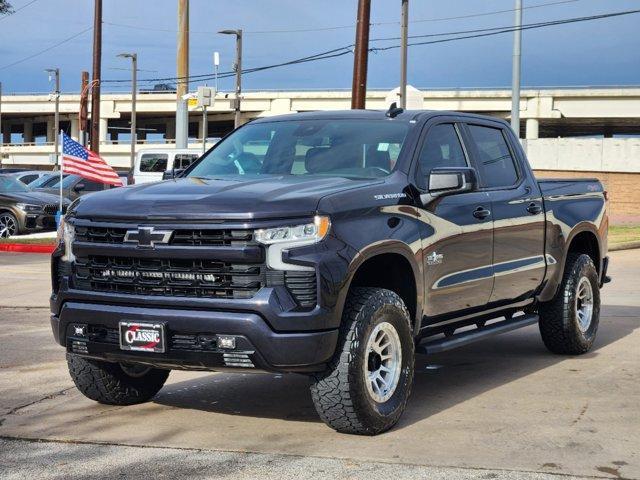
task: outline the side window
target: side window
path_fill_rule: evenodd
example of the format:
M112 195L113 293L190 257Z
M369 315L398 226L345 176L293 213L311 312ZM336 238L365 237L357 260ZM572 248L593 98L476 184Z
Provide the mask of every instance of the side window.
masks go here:
M478 162L483 186L491 188L514 186L518 179L518 174L515 163L501 129L474 125L468 125L471 136L476 146L479 155Z
M140 168L140 172L165 172L167 169L168 155L166 154L149 153L141 155Z
M39 177L37 176L39 175L32 174L34 175L27 175L20 178L20 181L25 184L29 184Z
M95 182L88 180L81 180L81 182L85 184L85 191L87 192L100 191L104 189L105 185L101 183Z
M198 157L198 155L188 154L176 154L174 161L174 168L179 169L185 169L189 167Z
M426 176L433 168L450 167L466 167L467 163L461 143L455 128L453 124L439 124L429 129L420 153L419 160L419 164L422 175Z

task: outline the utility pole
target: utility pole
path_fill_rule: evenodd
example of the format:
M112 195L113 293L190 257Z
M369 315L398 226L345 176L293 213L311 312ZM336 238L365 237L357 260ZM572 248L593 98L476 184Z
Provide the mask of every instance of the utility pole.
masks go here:
M513 50L512 71L512 97L511 120L511 126L518 138L520 138L520 94L521 72L521 65L522 13L522 0L515 0L515 24Z
M59 184L60 190L59 215L62 215L63 203L63 188L62 181L63 177L62 168L62 162L60 161L59 150L59 133L60 129L59 118L60 82L60 72L58 68L44 70L49 74L49 79L51 82L51 76L55 76L55 89L54 94L55 102L54 125L54 152L56 164L59 166L60 174L60 179Z
M234 103L235 116L234 117L234 128L238 128L241 124L241 86L242 64L242 42L243 32L241 28L236 30L222 30L217 33L236 36L236 58L234 68L236 75L236 93Z
M406 92L407 84L407 71L408 37L408 17L409 15L408 0L401 0L402 4L401 19L401 64L400 87L400 107L406 110L407 106Z
M89 77L89 73L87 71L83 71L81 75L81 90L78 122L79 128L79 141L83 146L87 146L87 130L88 108Z
M130 166L132 173L135 166L136 149L137 141L136 118L137 83L137 53L123 53L118 55L118 57L125 58L130 58L132 61L132 87L131 120L130 124L131 128L131 134L130 132L131 140Z
M367 76L369 36L370 24L370 0L358 0L358 6L356 32L354 63L352 86L352 100L351 109L364 109L366 98Z
M188 109L187 100L184 98L188 91L189 73L189 0L178 0L178 25L177 48L177 96L176 119L176 148L186 148L188 144Z
M93 86L91 100L91 130L90 132L91 150L99 154L100 144L100 134L99 130L100 120L100 90L101 68L102 34L102 0L94 0L94 25L93 30L94 34L93 41L93 70L92 74L93 78Z

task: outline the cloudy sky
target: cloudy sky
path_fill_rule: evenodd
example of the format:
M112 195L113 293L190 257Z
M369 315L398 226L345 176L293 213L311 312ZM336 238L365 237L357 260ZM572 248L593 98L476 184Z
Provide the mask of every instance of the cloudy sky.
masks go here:
M206 74L212 71L212 52L220 51L222 72L230 69L234 53L233 38L214 34L222 28L243 28L246 33L244 41L244 68L250 68L291 60L353 43L357 0L191 0L191 74ZM43 68L61 67L63 91L79 91L80 71L91 69L91 29L93 18L93 0L10 0L17 12L0 19L0 79L6 92L43 92L50 88ZM595 21L570 24L523 32L523 85L530 86L609 85L640 85L640 14ZM176 25L177 0L104 0L103 53L103 80L128 79L129 62L115 57L119 52L134 51L139 55L140 79L151 79L175 76ZM510 85L511 74L512 33L488 37L411 47L409 53L409 82L418 88L497 87ZM513 8L514 0L410 0L410 35L426 35L507 26L513 23L513 12L494 13ZM244 75L244 86L248 89L321 89L350 87L353 57L349 54L336 58ZM629 10L640 9L640 0L522 0L526 8L523 15L525 24ZM392 88L398 84L399 50L370 53L369 88ZM400 0L372 0L372 38L396 37L399 33ZM129 89L127 85L104 82L104 90ZM77 34L76 38L39 55L32 56ZM393 40L372 42L371 46L380 47L397 44ZM232 79L220 81L221 89L232 89Z

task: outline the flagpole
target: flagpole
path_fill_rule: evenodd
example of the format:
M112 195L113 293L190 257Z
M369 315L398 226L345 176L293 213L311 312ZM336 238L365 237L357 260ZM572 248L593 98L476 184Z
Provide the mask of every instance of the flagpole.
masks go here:
M59 215L61 219L63 215L63 166L62 161L63 155L60 155L60 151L63 151L63 132L61 131L59 136L60 144L60 149L59 149L57 161L59 166L60 175L59 186L59 192L60 196L59 203Z

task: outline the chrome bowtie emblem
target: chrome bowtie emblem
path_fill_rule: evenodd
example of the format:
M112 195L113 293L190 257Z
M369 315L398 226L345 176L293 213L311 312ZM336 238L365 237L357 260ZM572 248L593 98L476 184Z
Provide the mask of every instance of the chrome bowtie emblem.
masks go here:
M434 251L427 256L426 259L428 265L434 265L441 264L443 260L444 255L442 254L438 254L438 253Z
M125 243L136 243L138 248L145 248L154 249L156 244L168 244L173 231L163 230L156 230L152 227L140 227L136 230L128 230L125 235L124 240Z

